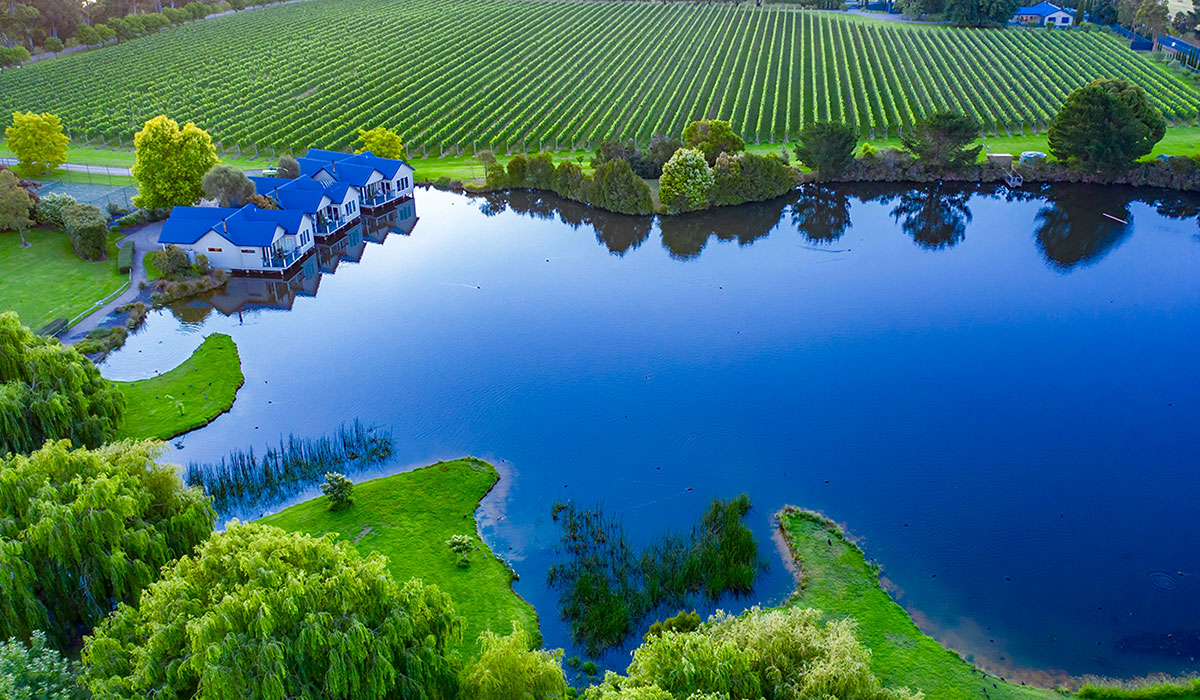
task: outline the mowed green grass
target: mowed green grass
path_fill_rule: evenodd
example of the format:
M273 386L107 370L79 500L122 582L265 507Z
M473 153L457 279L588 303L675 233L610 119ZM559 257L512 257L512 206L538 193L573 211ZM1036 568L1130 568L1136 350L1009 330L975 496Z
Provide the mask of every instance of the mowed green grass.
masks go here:
M125 285L129 278L119 273L116 264L118 233L110 236L107 261L85 262L76 256L65 233L33 228L25 236L32 246L20 249L20 236L15 232L0 232L0 311L15 311L23 323L36 331L57 318L73 318Z
M263 523L314 535L334 533L366 554L376 550L387 557L392 574L399 582L417 577L427 584L434 584L451 596L457 613L465 618L463 642L455 646L469 659L478 655L478 635L486 629L508 634L515 619L539 639L536 612L513 592L507 566L494 556L477 534L474 513L480 501L500 478L494 466L477 459L467 458L440 463L398 475L357 484L354 489L354 505L340 512L330 511L325 497L315 498L259 520ZM461 569L445 543L453 535L468 535L480 549L470 555L470 566Z
M231 408L244 379L236 346L227 334L214 334L207 337L196 351L178 367L154 377L130 382L112 382L126 398L125 416L117 437L168 439L205 425Z
M876 572L867 562L861 549L845 539L840 529L820 516L786 508L780 515L781 526L803 574L805 585L791 604L819 609L832 618L850 617L857 621L859 638L872 652L871 669L888 686L921 689L929 700L960 699L1022 700L1060 697L1053 692L1005 682L984 673L921 631L905 610L880 587Z
M704 118L728 119L749 143L782 143L796 138L805 123L842 120L880 138L935 110L950 108L977 116L988 131L1021 130L1048 122L1071 90L1097 78L1121 77L1143 85L1154 104L1179 126L1200 119L1200 96L1193 84L1106 32L957 28L876 21L773 4L569 3L507 0L340 0L277 6L215 22L196 23L97 50L50 59L0 74L0 112L28 109L58 113L73 136L126 144L144 121L160 113L204 127L230 152L349 147L359 128L381 125L399 129L415 157L476 148L566 151L591 147L606 137L634 138L644 145L656 131L678 136L689 121ZM245 61L245 46L272 45L269 61ZM396 36L404 36L405 51L393 50Z

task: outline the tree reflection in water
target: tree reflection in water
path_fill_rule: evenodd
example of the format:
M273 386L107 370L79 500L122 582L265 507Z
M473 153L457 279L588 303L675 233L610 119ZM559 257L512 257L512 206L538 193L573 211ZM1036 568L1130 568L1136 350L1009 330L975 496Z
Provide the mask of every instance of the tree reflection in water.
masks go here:
M1138 198L1133 188L1110 187L1103 190L1103 197L1098 197L1095 186L1072 184L1060 184L1049 188L1045 194L1046 204L1037 214L1038 227L1035 232L1035 239L1049 266L1065 272L1081 265L1089 265L1099 260L1127 237L1133 223L1129 205ZM1166 204L1168 210L1182 211L1192 207L1178 201Z
M778 224L790 200L787 196L765 202L718 208L679 216L659 217L663 245L676 260L688 260L697 257L713 236L722 241L735 241L742 246L748 245L765 236Z
M936 250L952 247L965 239L966 224L972 220L972 214L967 204L973 191L967 188L948 186L940 182L920 188L912 187L899 195L899 202L890 215L900 224L902 231L914 240L923 249Z
M791 207L790 217L792 225L810 242L829 244L841 238L851 223L849 196L839 189L826 186L818 185L802 189L801 197Z

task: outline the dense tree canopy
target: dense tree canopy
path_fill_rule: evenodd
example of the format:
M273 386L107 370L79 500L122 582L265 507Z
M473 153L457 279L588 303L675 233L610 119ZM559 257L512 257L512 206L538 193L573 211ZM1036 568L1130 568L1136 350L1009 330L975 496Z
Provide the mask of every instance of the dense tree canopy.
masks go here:
M904 149L931 169L939 171L969 165L976 162L983 145L969 147L979 137L980 127L978 120L971 116L953 112L935 112L917 121L912 131L900 138Z
M534 643L530 634L514 622L511 635L502 636L486 630L480 637L482 649L480 658L467 669L464 675L463 694L465 700L558 700L566 697L567 687L561 663L563 650L550 651L533 649Z
M946 0L944 9L948 20L960 26L984 26L1004 24L1012 18L1021 4L1020 0Z
M855 151L858 141L858 133L854 127L840 122L813 122L805 126L801 133L800 141L795 147L796 156L803 164L816 171L819 179L829 180L837 177L853 164Z
M12 116L12 125L5 130L8 146L16 156L23 171L30 176L56 168L66 161L66 156L69 139L64 133L62 124L58 116L50 113L14 112Z
M121 394L101 377L95 366L73 348L64 346L57 339L40 337L21 324L13 312L0 313L0 456L11 452L26 453L38 448L48 439L67 439L79 446L97 447L112 435L123 414L124 400Z
M1155 145L1165 135L1166 121L1139 86L1120 79L1095 80L1069 94L1050 127L1048 137L1050 151L1058 159L1083 169L1098 170L1128 167L1137 159L1150 153Z
M683 133L685 148L696 149L702 152L708 164L712 166L721 153L735 154L741 152L746 147L744 141L733 129L729 121L715 120L702 120L692 122L686 127Z
M136 160L131 170L139 186L139 193L134 199L134 204L147 209L194 205L203 195L202 178L219 160L209 134L190 122L181 128L175 121L161 115L148 121L135 136Z
M885 689L867 668L870 652L855 638L853 621L841 620L822 623L820 611L796 608L761 611L755 608L736 618L721 614L693 632L668 632L648 638L635 652L626 678L609 673L603 684L589 689L584 697L588 700L683 700L712 697L733 700L799 700L811 698L837 698L841 700L900 700L919 697L904 690Z
M447 698L457 692L459 668L456 657L446 656L447 643L461 635L461 624L444 592L415 580L402 585L393 580L382 555L364 557L346 543L237 522L163 570L161 579L146 590L137 604L123 605L100 625L84 647L84 683L98 700L125 700L132 697L187 698L202 700L354 699Z
M402 159L407 159L406 149L398 132L384 127L375 127L369 130L359 129L356 142L356 153L368 151L381 158Z
M611 160L596 167L594 173L584 186L584 200L608 210L628 214L648 214L654 211L649 186L633 172L629 162L624 160Z
M7 700L75 700L82 697L71 663L49 644L44 633L38 630L32 636L28 646L15 638L0 643L0 698Z
M714 182L713 172L706 160L703 151L691 148L684 148L678 150L664 166L660 180L660 201L670 210L676 212L692 211L706 207L709 201L709 194Z
M119 442L93 450L72 448L66 440L48 443L28 456L16 455L0 460L0 569L6 573L0 589L0 637L27 637L36 629L45 629L61 644L69 644L99 622L120 601L136 602L143 588L155 580L162 565L187 552L210 534L216 514L200 490L183 486L174 466L157 463L163 449L160 442Z

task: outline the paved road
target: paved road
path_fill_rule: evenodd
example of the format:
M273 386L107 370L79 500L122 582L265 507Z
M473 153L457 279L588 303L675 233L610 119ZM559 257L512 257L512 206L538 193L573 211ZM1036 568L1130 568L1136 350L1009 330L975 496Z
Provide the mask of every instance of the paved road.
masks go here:
M109 166L65 163L59 166L59 170L64 170L76 172L82 172L100 175L131 176L130 168L126 168ZM12 157L0 157L0 165L16 165L18 161Z
M121 242L119 246L136 245L130 276L130 286L121 294L80 321L59 338L64 344L71 344L79 341L90 331L96 328L121 306L136 301L145 294L139 287L148 280L143 260L145 253L158 247L157 238L164 224L160 221L142 227L133 231Z

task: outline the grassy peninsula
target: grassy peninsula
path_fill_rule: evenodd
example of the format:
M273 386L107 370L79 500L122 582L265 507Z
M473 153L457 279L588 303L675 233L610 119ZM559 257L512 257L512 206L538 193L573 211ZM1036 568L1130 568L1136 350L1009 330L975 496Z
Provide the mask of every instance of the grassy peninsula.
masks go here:
M313 499L264 518L259 522L317 536L333 532L365 554L376 550L388 557L389 568L397 582L419 577L425 584L434 584L450 595L457 613L465 618L463 641L457 645L467 659L479 655L478 635L488 628L504 635L511 631L511 621L518 621L537 638L538 622L534 609L512 591L510 573L505 563L493 556L486 544L478 537L474 513L480 501L500 479L496 468L473 457L435 464L410 472L357 484L353 492L353 504L344 510L331 512L326 497ZM468 567L455 566L456 556L444 543L454 535L467 535L479 549L470 553Z
M802 581L792 605L818 609L831 618L853 618L858 624L857 637L872 651L871 670L886 686L919 689L930 699L953 698L988 698L999 700L1059 697L1051 691L1008 683L981 671L921 631L905 610L880 587L876 570L868 563L861 549L847 539L837 525L817 513L788 507L778 515L781 531L801 572Z
M117 437L168 439L203 426L230 409L244 380L239 356L232 338L224 334L214 334L207 337L191 357L176 368L154 377L130 382L113 382L127 400L124 420Z

